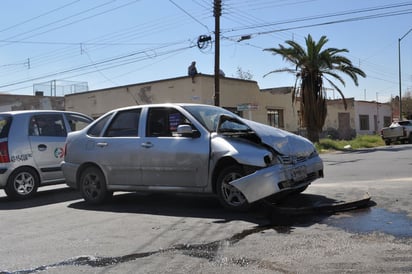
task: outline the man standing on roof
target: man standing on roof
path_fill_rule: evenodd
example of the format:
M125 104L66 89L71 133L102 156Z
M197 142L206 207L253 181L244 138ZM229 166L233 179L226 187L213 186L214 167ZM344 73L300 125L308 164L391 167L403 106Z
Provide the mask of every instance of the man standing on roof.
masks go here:
M196 75L197 74L198 74L196 66L196 62L194 60L188 68L188 77L189 75L192 79L192 83L194 83L194 78Z

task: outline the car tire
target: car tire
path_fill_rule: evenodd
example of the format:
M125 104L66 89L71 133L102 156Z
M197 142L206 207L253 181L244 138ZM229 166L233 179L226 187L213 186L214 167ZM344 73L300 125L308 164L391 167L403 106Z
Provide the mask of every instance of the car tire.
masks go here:
M16 170L12 173L8 179L5 189L4 189L8 197L15 199L21 200L31 198L37 191L40 182L39 177L35 170L31 168L27 167L23 167Z
M109 198L114 193L107 191L106 181L104 175L100 169L96 167L87 167L81 174L80 178L79 187L82 196L86 202L93 204L100 204Z
M240 166L236 165L232 165L223 169L219 174L217 179L216 188L217 193L219 201L225 208L236 211L245 211L249 209L250 205L243 194L239 190L233 186L228 183L245 175L243 170Z

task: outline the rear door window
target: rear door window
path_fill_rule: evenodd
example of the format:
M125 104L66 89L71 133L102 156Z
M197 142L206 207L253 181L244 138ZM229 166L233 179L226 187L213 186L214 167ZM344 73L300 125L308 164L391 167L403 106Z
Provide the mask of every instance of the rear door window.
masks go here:
M59 137L66 136L67 134L64 124L63 117L61 114L43 114L37 115L32 116L29 127L29 136L48 136Z
M138 137L138 128L140 116L140 109L134 109L132 110L122 111L116 114L115 118L111 122L104 136L109 137Z

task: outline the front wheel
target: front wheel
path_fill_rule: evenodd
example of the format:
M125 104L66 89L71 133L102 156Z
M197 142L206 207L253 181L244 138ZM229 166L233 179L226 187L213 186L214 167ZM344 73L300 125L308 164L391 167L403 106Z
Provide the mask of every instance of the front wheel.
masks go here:
M5 191L8 196L13 199L18 199L20 200L29 198L33 196L36 192L40 182L39 176L37 174L32 168L22 167L13 172L9 178L6 186Z
M237 165L233 165L225 168L221 171L217 179L217 193L219 200L224 207L233 210L240 211L244 211L250 208L250 205L243 194L235 187L230 184L230 182L235 180L244 176L244 172L241 167Z
M86 202L93 204L100 204L110 197L111 192L107 191L106 181L104 175L100 169L96 167L88 167L81 173L80 180L79 188L82 196Z

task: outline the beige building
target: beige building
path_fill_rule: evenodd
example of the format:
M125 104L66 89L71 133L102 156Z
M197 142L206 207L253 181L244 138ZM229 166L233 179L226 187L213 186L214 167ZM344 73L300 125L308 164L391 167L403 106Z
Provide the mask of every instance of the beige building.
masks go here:
M214 104L214 76L199 74L195 79L193 84L190 77L182 77L142 83L97 90L67 95L65 96L66 108L68 110L81 111L93 117L97 117L112 109L132 105L172 102L208 104ZM259 95L259 87L255 81L249 81L232 78L222 78L220 82L220 102L222 106L236 111L238 106L255 106ZM255 119L261 120L261 113L253 113ZM248 111L245 107L241 113L249 115Z
M43 92L38 92L35 96L27 95L0 94L0 111L27 110L37 109L52 110L64 110L65 106L64 97L60 96L61 97L53 96L43 96Z
M191 77L181 77L96 90L70 94L63 97L56 97L44 96L40 93L35 96L0 95L0 111L23 109L61 109L80 112L96 118L112 109L132 105L172 102L208 104L214 105L214 77L210 75L198 74L193 84ZM300 118L299 104L292 104L292 87L283 87L260 90L256 81L244 80L235 78L221 77L220 82L220 105L225 108L237 113L245 118L287 130L298 134L305 135L305 130ZM322 135L340 139L348 139L360 134L371 134L378 133L379 129L391 122L391 109L390 104L362 101L356 101L352 98L347 98L348 109L344 109L342 100L328 100L328 114Z
M171 102L214 104L214 76L201 74L195 77L194 84L189 76L123 86L72 94L65 96L66 109L85 113L95 118L112 109L132 105ZM220 82L220 105L234 112L245 118L287 130L298 134L305 135L305 130L299 115L299 104L292 104L292 87L284 87L259 90L258 82L233 78L221 77ZM376 134L380 129L391 118L391 110L389 104L377 104L376 102L356 101L351 97L347 101L347 109L345 109L342 100L328 100L328 115L325 123L323 135L341 139L349 139L354 137L358 134Z

